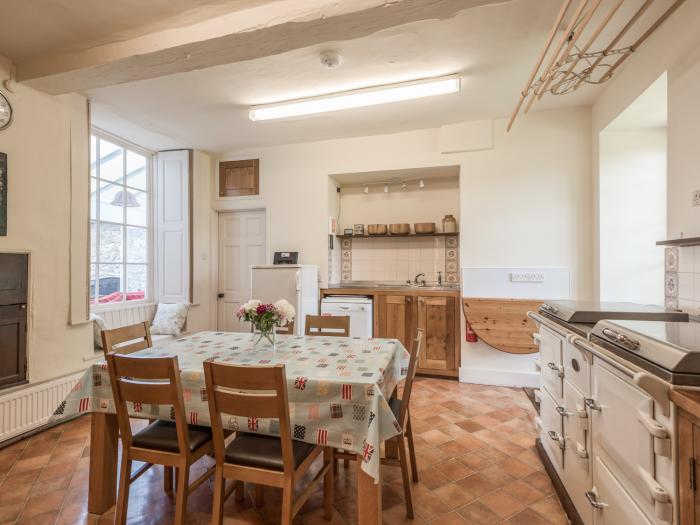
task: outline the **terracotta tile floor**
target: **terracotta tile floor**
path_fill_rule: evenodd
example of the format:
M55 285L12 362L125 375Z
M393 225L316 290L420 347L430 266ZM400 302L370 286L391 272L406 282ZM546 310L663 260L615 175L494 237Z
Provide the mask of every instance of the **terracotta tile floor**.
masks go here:
M420 481L412 486L416 519L406 520L399 468L387 466L382 469L384 524L447 525L480 524L541 525L566 524L567 520L534 449L533 408L520 389L461 384L454 381L418 378L411 403ZM0 524L58 525L113 523L113 510L100 517L88 516L86 511L89 453L89 417L83 417L0 450ZM132 486L129 507L129 524L150 525L172 523L173 503L162 491L162 469L157 467L150 470ZM225 524L273 524L279 522L280 493L273 489L265 489L265 506L257 508L252 505L250 486L244 502L236 502L232 496L225 505ZM354 524L356 508L354 468L344 469L341 464L335 486L335 513L331 525ZM210 485L205 483L189 497L188 524L209 524L212 495ZM317 492L310 498L294 523L314 525L323 523L321 493ZM205 458L193 467L193 478L213 460Z

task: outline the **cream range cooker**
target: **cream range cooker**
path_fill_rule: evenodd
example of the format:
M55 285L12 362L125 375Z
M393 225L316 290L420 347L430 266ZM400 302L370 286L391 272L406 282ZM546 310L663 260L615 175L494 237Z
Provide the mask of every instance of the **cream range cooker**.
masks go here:
M540 404L538 449L552 475L558 477L565 491L565 505L573 522L588 525L664 525L678 523L675 430L675 410L669 400L669 392L673 384L700 385L700 363L692 349L671 343L665 334L674 326L690 326L688 315L655 307L621 303L581 303L564 301L544 303L538 313L530 312L529 316L539 325L539 332L533 335L539 347L540 388L537 394Z

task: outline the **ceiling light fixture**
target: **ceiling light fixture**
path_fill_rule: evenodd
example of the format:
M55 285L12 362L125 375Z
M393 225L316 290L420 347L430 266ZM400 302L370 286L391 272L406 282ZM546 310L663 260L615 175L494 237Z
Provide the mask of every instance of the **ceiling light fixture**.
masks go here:
M375 105L452 93L460 91L460 78L456 76L451 76L433 79L416 81L344 92L314 98L250 107L249 118L253 121L257 121L299 116Z
M407 185L404 181L402 184L402 190L405 191L407 190Z
M384 193L388 193L389 191L389 186L386 184L385 183L384 189Z
M419 188L423 189L425 186L424 180L422 179L420 179L419 184Z
M369 186L365 186L364 189L364 193L367 194L369 193Z

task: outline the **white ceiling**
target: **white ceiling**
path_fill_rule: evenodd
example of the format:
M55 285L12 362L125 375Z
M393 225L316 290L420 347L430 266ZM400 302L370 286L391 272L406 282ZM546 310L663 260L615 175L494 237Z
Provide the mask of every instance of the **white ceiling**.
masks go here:
M2 53L16 63L59 54L84 50L108 43L127 40L157 31L184 26L243 9L272 2L272 0L50 0L2 0L0 16L0 49Z
M467 9L447 20L426 20L384 30L367 37L325 44L257 59L125 84L88 90L86 94L93 101L93 117L96 125L153 149L191 147L213 152L221 152L283 144L406 131L477 119L509 116L561 4L560 0L509 0L501 3ZM248 106L454 73L462 77L462 93L279 121L251 122L248 118ZM547 96L535 106L537 110L591 104L601 92L602 87L585 86L573 94L559 97ZM319 53L331 49L342 54L342 65L332 71L319 64ZM632 0L623 7L628 14L637 8L642 0ZM612 28L599 37L601 41L609 40ZM603 7L612 5L612 0L603 0Z

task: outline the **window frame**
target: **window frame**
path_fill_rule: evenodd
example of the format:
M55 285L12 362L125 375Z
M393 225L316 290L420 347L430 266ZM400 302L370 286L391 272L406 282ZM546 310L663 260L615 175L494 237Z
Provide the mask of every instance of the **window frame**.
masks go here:
M154 164L155 152L135 144L98 128L91 126L89 139L91 143L93 137L97 138L96 151L99 157L99 140L105 140L123 149L124 153L123 168L124 172L123 181L120 186L125 190L145 191L148 208L146 216L147 245L148 255L145 263L128 263L126 259L127 233L128 224L124 215L123 222L105 221L100 219L100 201L99 196L101 183L112 183L99 177L99 163L96 163L95 176L89 166L90 188L92 181L96 180L95 213L95 219L92 218L92 189L90 189L88 228L89 247L88 254L88 304L91 312L101 312L145 305L153 303L155 278L155 265L154 248L155 236L154 207L155 203L154 188ZM125 289L128 264L144 264L146 268L146 290L143 299L131 300L126 300L126 295L121 301L101 304L98 302L90 303L91 281L90 275L93 264L95 265L95 301L99 301L98 291L100 266L111 264L120 264L123 268L121 280ZM122 237L122 251L123 261L119 263L99 262L100 224L108 224L117 225L123 228ZM127 150L145 157L146 181L146 190L136 188L128 185L126 179L126 154ZM91 229L95 223L95 261L92 260L92 249L93 237ZM92 162L92 147L89 143L90 165ZM126 215L127 207L123 207ZM131 227L141 227L135 225Z

